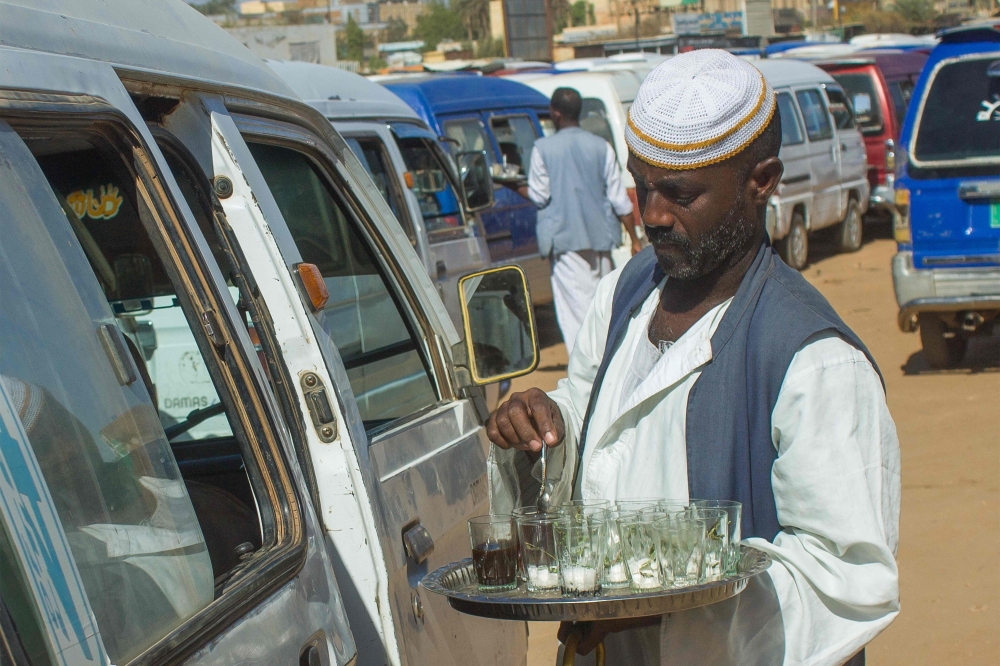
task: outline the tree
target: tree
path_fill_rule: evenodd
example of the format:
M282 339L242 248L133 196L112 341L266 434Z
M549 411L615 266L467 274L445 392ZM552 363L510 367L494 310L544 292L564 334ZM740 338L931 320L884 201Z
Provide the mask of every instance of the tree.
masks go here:
M458 12L450 9L441 2L435 1L428 4L428 11L417 17L417 24L414 30L414 37L425 42L424 51L431 51L436 50L438 43L444 39L463 40L466 36L466 30L462 18Z
M592 25L595 23L594 12L594 5L585 1L587 0L577 0L571 7L570 11L571 19L571 26L577 26Z
M456 9L465 27L468 40L481 39L490 36L490 19L489 0L457 0Z
M348 13L348 18L344 28L337 36L338 58L344 60L361 62L364 58L365 37L365 33L355 21L352 15Z
M915 27L930 25L938 14L932 0L896 0L892 9L908 23Z
M236 0L209 0L199 5L193 5L194 8L205 15L215 15L231 13L235 13L236 9Z
M403 19L395 18L387 22L386 26L383 31L382 38L382 43L387 43L403 41L407 38L409 32L409 28Z

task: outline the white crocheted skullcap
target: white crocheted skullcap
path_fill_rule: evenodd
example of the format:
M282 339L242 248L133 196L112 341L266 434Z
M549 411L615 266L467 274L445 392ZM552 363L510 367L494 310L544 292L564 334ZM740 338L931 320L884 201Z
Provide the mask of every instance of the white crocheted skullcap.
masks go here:
M674 56L653 69L642 84L630 109L625 135L627 144L637 157L654 166L675 170L693 169L723 161L741 152L763 132L772 118L776 105L775 93L759 70L748 62L723 50L705 49Z

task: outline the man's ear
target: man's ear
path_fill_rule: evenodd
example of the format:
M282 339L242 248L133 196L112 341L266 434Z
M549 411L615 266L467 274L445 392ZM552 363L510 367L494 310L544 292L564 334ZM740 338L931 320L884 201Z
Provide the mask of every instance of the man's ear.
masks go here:
M751 172L748 181L748 186L754 205L765 205L779 184L783 171L783 164L778 157L770 157L758 163Z

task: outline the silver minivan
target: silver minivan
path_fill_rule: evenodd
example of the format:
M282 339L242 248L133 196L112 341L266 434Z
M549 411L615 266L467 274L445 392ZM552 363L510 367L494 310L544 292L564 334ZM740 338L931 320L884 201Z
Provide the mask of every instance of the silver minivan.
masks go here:
M809 63L785 59L753 60L775 90L782 123L782 143L779 155L786 169L768 212L769 231L783 259L795 269L804 269L808 260L808 237L811 232L836 226L837 245L841 251L852 252L860 249L862 242L862 217L868 206L870 186L866 178L867 166L863 137L856 126L852 108L843 90L829 74Z
M386 88L354 73L318 64L273 60L266 63L297 95L329 119L357 156L386 200L428 272L456 325L460 325L461 313L456 282L461 275L489 266L490 259L483 231L474 214L493 205L493 187L477 188L478 183L469 176L486 167L486 156L482 153L480 165L473 162L475 155L466 153L456 156L463 168L460 175L449 151L443 149L438 138L409 106Z
M142 4L124 0L0 0L0 226L0 564L0 661L41 664L524 664L526 626L464 617L418 587L424 572L467 555L466 520L488 510L484 384L533 370L538 358L525 278L517 268L493 268L460 281L464 337L459 335L423 265L380 192L343 138L238 42L179 0ZM330 294L344 293L343 283L355 283L355 320L346 327Z

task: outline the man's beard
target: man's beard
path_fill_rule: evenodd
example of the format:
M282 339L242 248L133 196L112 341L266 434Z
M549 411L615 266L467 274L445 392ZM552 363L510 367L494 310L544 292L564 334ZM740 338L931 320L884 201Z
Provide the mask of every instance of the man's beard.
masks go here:
M735 254L746 248L755 234L755 222L746 218L743 196L740 192L722 223L717 225L701 237L697 246L693 246L689 238L670 229L653 226L644 226L646 235L656 252L658 261L667 276L675 279L690 280L706 275L733 258ZM681 250L683 256L679 259L658 250L663 246L671 246Z

